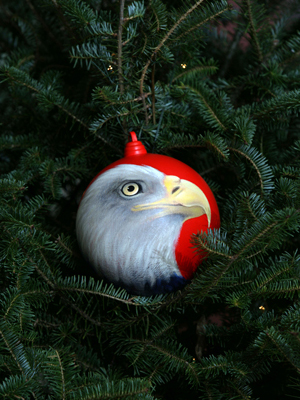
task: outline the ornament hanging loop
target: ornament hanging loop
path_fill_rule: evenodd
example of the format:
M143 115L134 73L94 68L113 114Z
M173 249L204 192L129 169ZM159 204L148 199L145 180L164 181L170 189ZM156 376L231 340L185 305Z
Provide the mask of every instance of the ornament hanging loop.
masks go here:
M131 142L128 142L125 147L124 157L136 156L141 155L147 154L147 151L142 142L138 141L137 138L136 134L133 130L129 133L131 137Z

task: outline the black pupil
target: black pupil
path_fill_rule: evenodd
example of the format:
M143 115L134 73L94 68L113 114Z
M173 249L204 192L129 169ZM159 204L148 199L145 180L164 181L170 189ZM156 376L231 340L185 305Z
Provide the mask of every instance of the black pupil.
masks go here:
M133 185L128 186L128 190L127 188L128 192L133 192L135 190L135 186Z

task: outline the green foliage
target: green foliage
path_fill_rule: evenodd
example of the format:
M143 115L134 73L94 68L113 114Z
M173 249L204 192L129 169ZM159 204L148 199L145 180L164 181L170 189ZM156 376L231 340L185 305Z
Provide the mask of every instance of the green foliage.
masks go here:
M300 222L300 137L299 133L300 69L299 3L286 1L260 2L256 0L224 1L188 1L152 0L124 2L85 0L23 0L0 3L1 84L0 99L1 128L0 152L0 396L9 399L179 399L283 399L299 396L300 278L299 234ZM195 233L190 239L195 251L206 255L191 283L173 294L148 297L134 296L95 275L80 255L75 236L75 217L81 196L89 181L103 168L120 157L132 128L149 151L170 155L188 164L202 175L214 192L221 213L221 230Z

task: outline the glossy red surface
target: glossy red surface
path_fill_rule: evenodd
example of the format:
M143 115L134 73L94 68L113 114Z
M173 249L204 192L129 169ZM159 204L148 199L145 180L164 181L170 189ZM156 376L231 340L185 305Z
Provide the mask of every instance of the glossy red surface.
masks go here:
M132 141L127 144L125 150L125 157L111 164L96 175L90 184L96 180L98 176L107 170L115 167L121 164L129 164L150 166L157 169L167 175L172 175L192 182L202 190L207 198L211 209L211 221L209 229L216 229L220 227L220 217L218 207L212 191L204 180L197 172L187 165L180 161L170 157L162 155L147 153L142 143L138 141L134 132L130 132ZM191 235L208 229L208 221L206 215L184 221L176 246L175 251L176 260L182 276L186 279L191 279L204 256L204 253L197 254L191 243Z

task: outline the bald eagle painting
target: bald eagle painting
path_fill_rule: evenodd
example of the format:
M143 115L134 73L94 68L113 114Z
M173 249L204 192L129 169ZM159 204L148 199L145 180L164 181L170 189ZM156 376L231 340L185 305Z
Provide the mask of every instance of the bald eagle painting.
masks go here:
M211 209L208 199L200 188L191 182L172 175L167 175L155 168L143 165L121 164L98 175L88 188L84 194L79 207L76 224L77 237L83 254L88 261L96 270L99 275L104 277L111 282L126 289L129 293L148 296L154 294L170 292L183 287L189 280L190 275L182 272L182 265L187 262L181 254L176 254L176 248L182 227L185 221L204 215L207 219L207 229L211 225Z

